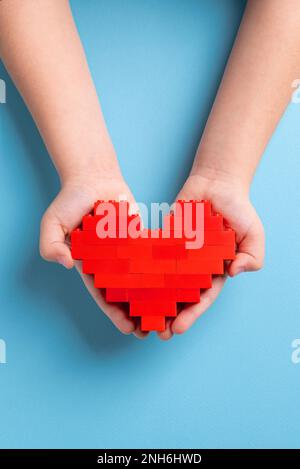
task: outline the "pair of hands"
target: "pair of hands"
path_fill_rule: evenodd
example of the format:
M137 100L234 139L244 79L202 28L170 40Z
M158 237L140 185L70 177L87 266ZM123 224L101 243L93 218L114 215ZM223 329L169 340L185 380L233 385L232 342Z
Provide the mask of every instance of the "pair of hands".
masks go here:
M76 266L88 290L98 305L123 334L133 334L141 339L147 335L141 331L135 319L128 316L128 311L120 305L106 303L103 291L94 288L92 276L83 274L79 263L72 259L70 249L66 240L71 231L80 224L83 215L90 211L95 200L101 199L105 200L114 199L118 200L120 195L126 195L128 202L134 202L134 197L120 173L116 173L112 176L105 176L96 174L72 177L64 182L61 190L44 214L41 224L40 247L41 256L48 261L58 262L68 269ZM177 197L184 200L197 199L210 199L215 210L222 213L227 222L236 231L237 249L237 255L235 260L231 262L227 270L229 276L234 276L242 272L259 270L262 266L264 257L264 230L261 222L249 199L248 189L240 184L228 179L222 175L207 175L204 170L202 175L196 174L190 175ZM173 334L180 334L186 332L192 325L210 306L215 300L221 291L226 280L226 276L218 276L213 279L213 287L202 294L200 303L187 306L182 309L176 318L167 321L166 331L158 333L161 339L166 340L170 339Z

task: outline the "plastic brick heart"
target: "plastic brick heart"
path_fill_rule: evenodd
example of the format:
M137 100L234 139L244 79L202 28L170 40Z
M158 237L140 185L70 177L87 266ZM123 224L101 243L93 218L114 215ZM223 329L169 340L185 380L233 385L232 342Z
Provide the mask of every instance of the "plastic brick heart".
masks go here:
M99 210L108 202L96 201L93 212L83 217L82 225L71 233L71 250L73 259L82 260L83 273L94 275L95 287L105 289L106 302L129 302L129 316L141 318L141 330L146 331L164 331L166 317L176 317L178 303L195 303L200 301L200 290L210 288L212 284L212 275L224 275L224 261L235 259L235 234L232 229L225 227L222 215L213 212L210 201L178 201L173 212L165 217L163 228L153 231L139 228L140 220L139 215L128 215L128 202L108 201L115 208L115 229L113 233L107 232L99 237L99 224L105 221L106 211L99 215ZM189 216L193 230L188 238L183 229L179 230L179 215L183 226ZM201 205L203 213L201 226L195 226L196 211ZM188 247L202 229L201 247ZM131 224L140 229L137 235L132 235L129 229Z

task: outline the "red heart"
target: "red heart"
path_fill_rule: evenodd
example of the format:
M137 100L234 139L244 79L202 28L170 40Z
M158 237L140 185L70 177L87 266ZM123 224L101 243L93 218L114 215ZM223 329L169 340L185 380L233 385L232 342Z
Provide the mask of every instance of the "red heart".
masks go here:
M82 260L83 273L94 275L95 287L105 289L107 302L129 302L129 316L141 318L141 330L146 331L163 331L165 327L165 318L177 316L177 303L194 303L200 301L200 289L210 288L212 284L212 275L224 274L224 261L235 259L235 234L233 230L224 226L223 216L213 212L209 201L178 201L175 206L175 211L165 217L163 230L141 230L138 236L135 240L127 230L131 222L137 224L140 220L139 215L128 216L128 202L109 201L116 210L118 225L115 234L100 238L97 234L100 220L104 221L104 214L96 214L108 203L101 201L95 203L93 212L83 217L82 225L71 233L71 249L73 258ZM187 218L187 211L192 215L192 223L195 223L195 211L200 203L204 211L203 246L196 249L188 248L186 242L196 238L188 238L184 233L178 232L177 217L180 207L184 222ZM124 212L126 216L125 224L126 238L121 231L121 222L124 222ZM169 237L166 237L166 223L170 228Z

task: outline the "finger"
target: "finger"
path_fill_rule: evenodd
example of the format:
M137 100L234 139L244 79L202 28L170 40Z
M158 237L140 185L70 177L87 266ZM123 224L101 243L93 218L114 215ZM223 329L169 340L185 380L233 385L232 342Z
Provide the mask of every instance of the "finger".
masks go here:
M55 216L51 211L47 211L44 215L41 222L40 231L40 254L45 260L59 263L65 267L69 269L74 266L74 262L72 258L71 253L69 248L65 242L65 238L67 234L67 230L61 225Z
M139 339L145 339L147 336L148 338L149 332L147 331L142 331L141 328L141 319L136 317L133 319L135 323L135 329L133 333L133 335Z
M238 246L238 252L234 261L230 265L228 269L228 273L232 277L242 272L251 271L256 271L262 268L264 259L265 249L265 239L263 226L260 221L255 223L249 230L246 235L241 241Z
M81 277L89 292L97 304L100 308L119 330L124 334L130 334L134 332L136 328L136 326L133 319L128 317L128 313L119 305L115 304L108 304L105 300L103 290L97 289L94 286L94 281L92 276L82 273L80 262L76 262L76 267Z
M138 325L133 333L135 336L136 337L140 339L144 339L148 337L149 333L150 332L145 332L141 330L139 326Z
M226 280L226 275L222 276L214 277L212 287L201 294L200 301L199 303L190 305L183 309L175 319L172 324L172 332L175 334L181 334L187 331L194 323L212 304L220 293L223 287Z
M173 320L171 319L167 319L166 322L166 327L164 331L156 333L161 340L166 341L171 339L173 335L172 328L171 330L171 325Z

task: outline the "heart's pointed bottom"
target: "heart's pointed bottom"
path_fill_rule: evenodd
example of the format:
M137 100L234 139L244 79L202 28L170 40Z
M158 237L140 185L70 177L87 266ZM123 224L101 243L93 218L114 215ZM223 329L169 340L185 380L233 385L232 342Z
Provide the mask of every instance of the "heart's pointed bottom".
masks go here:
M154 316L142 316L141 319L141 330L144 332L148 332L152 331L161 332L165 331L165 316L160 316L156 315Z

